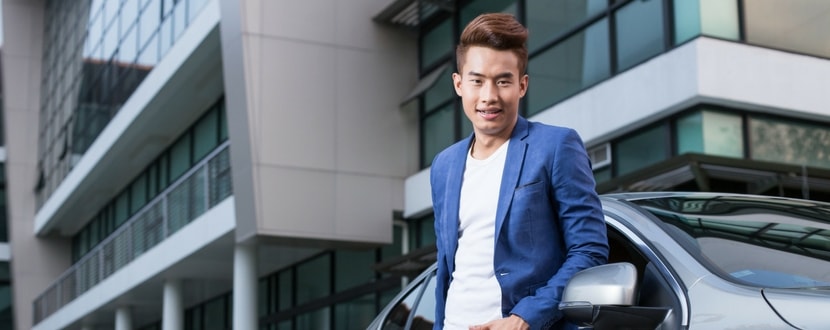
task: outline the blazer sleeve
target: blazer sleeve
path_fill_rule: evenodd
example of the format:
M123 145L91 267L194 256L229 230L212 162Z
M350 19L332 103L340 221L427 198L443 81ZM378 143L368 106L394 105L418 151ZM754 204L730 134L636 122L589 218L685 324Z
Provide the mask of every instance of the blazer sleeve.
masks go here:
M430 173L431 194L433 205L434 219L434 227L436 240L437 256L436 260L437 264L436 276L435 299L435 311L434 330L438 330L443 329L443 324L445 312L445 305L447 293L449 285L449 272L445 255L445 248L443 238L445 235L443 226L445 226L443 219L445 216L442 210L444 198L444 188L445 180L440 169L438 156L433 162L432 169Z
M537 289L534 294L521 299L511 311L529 323L532 329L548 328L562 317L558 308L564 288L571 277L578 271L607 262L608 247L605 223L599 198L595 190L595 183L587 154L579 136L574 130L568 128L555 148L549 171L549 175L552 194L550 202L558 218L558 227L563 237L566 259L555 274L549 279L545 285Z

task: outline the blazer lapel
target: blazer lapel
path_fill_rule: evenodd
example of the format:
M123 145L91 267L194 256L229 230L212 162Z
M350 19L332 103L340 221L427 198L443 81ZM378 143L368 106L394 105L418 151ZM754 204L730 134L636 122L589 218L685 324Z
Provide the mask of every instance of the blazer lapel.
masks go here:
M454 150L452 160L447 175L447 191L446 196L451 196L446 201L446 206L445 210L447 217L446 228L445 245L447 248L446 258L448 259L448 268L450 272L454 271L454 258L458 243L459 218L460 196L467 155L472 138L472 135L467 138L468 143L458 145L457 150Z
M526 153L527 145L524 141L528 134L528 123L524 118L519 117L510 139L505 162L499 194L499 200L497 208L495 234L495 240L498 241L499 235L512 201L514 191L518 183Z

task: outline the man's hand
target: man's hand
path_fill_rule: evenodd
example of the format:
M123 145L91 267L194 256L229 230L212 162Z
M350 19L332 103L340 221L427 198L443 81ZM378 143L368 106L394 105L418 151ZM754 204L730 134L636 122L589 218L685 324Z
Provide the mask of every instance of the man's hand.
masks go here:
M470 330L527 330L530 328L529 324L520 317L516 315L510 315L509 317L492 321L481 325L470 326Z

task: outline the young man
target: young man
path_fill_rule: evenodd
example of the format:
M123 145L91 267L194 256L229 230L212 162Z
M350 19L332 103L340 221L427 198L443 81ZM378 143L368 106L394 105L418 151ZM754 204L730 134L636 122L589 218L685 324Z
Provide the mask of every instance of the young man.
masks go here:
M473 126L473 135L441 152L432 162L431 181L438 252L436 329L567 329L576 327L562 320L558 306L564 286L576 271L607 262L608 249L605 225L588 157L580 138L574 130L530 122L518 116L519 102L528 89L526 38L528 31L509 14L484 14L471 21L463 32L457 50L458 73L453 74L454 87L462 102L465 114Z

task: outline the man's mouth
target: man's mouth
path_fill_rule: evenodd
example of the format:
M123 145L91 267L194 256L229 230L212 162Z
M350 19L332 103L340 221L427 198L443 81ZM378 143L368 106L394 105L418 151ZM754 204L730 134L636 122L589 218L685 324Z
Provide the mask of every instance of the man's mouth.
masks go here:
M479 115L480 116L485 119L492 119L496 117L502 112L500 109L488 110L479 110L477 109L476 111Z

